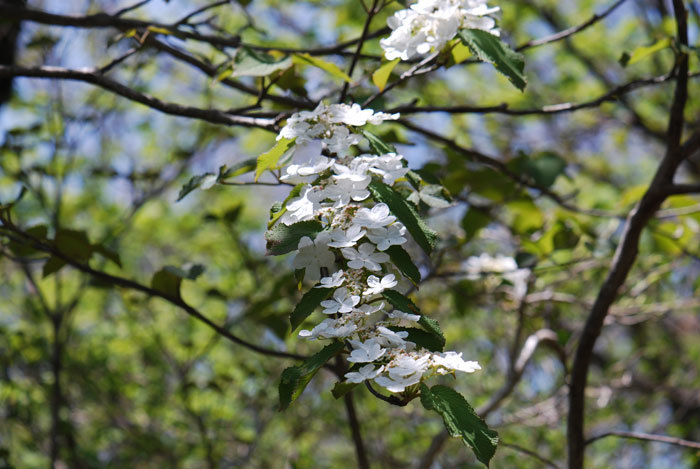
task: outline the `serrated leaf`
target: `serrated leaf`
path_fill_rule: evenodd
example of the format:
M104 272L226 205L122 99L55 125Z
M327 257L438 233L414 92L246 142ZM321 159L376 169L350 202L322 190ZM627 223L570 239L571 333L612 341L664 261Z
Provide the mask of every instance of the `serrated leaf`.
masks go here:
M232 77L250 76L261 77L270 75L280 70L284 70L292 66L293 62L291 57L286 57L279 59L267 53L244 47L238 51L234 60Z
M336 65L316 57L310 55L306 53L301 54L294 54L292 59L294 63L311 65L325 71L335 77L347 82L351 82L353 80L349 76Z
M440 338L431 333L417 328L395 327L389 327L395 332L407 332L408 336L406 340L413 342L419 346L424 348L433 352L442 352L444 349L444 341L441 341Z
M440 344L440 348L444 347L446 342L445 338L437 321L431 318L421 314L418 324L422 326L425 330L428 333L435 338L436 342Z
M409 254L400 246L396 245L391 245L385 252L389 255L392 262L401 272L404 275L411 280L414 284L418 284L421 278L420 271L413 262Z
M409 232L425 252L429 254L435 246L437 239L437 233L426 225L424 221L420 218L413 207L399 194L394 189L379 181L374 181L369 185L369 189L376 200L385 203L393 214L404 224Z
M514 51L506 44L497 37L485 31L476 29L463 29L458 32L458 35L462 41L479 59L494 65L497 70L509 79L512 84L522 92L526 86L527 80L524 71L524 60L522 55Z
M372 149L377 155L381 155L389 153L397 153L396 148L392 145L385 142L377 135L367 130L362 130L362 134L367 138Z
M380 92L383 91L389 78L391 73L400 60L400 58L385 63L380 66L372 75L372 80L375 85L379 88Z
M266 255L281 255L297 249L299 242L302 237L307 236L313 239L322 229L320 222L313 220L299 222L291 225L278 224L265 232L264 236L267 242L266 248L267 250Z
M258 157L256 163L255 181L257 181L261 174L266 170L274 168L283 154L289 150L294 144L294 139L290 139L282 138L269 150Z
M463 396L449 387L438 385L429 388L421 382L421 402L425 409L435 411L442 417L446 429L451 436L461 438L465 444L472 448L478 460L488 466L491 459L494 455L499 440L498 433L488 428L486 424L476 413Z
M292 332L297 329L302 322L319 306L322 301L330 297L335 289L329 288L313 288L305 293L290 315L291 331Z
M382 296L389 301L389 303L397 309L406 313L415 314L421 314L419 309L415 303L407 297L397 291L393 290L386 290L382 292Z
M282 411L288 408L290 404L300 396L307 385L315 374L325 363L343 350L344 346L343 342L333 342L325 347L316 354L309 358L299 365L285 369L282 374L279 386L279 410Z

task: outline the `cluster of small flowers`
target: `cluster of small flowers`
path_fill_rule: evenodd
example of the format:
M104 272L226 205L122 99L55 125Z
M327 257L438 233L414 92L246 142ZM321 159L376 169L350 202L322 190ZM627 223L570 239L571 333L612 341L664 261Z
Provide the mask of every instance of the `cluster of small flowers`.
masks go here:
M403 10L397 12L387 20L387 24L392 30L391 36L381 40L380 45L384 49L386 58L392 60L397 59L406 60L429 53L432 49L439 50L456 35L460 28L481 29L495 35L500 35L493 17L487 16L499 11L499 7L489 7L486 0L418 0L418 2Z
M313 238L305 236L300 239L293 263L296 269L304 269L305 281L319 281L315 288L334 289L330 299L322 302L323 313L329 316L310 331L302 330L299 335L310 340L321 339L344 340L351 351L348 361L355 365L345 376L352 384L371 379L391 392L400 392L431 374L446 374L454 371L473 372L481 368L477 362L463 360L459 352L432 353L407 340L408 332L391 329L417 325L421 316L396 310L387 310L381 296L386 289L400 289L404 279L400 271L391 264L387 249L407 242L405 226L395 218L386 204L373 202L368 189L373 177L391 186L408 172L401 155L395 154L350 156L349 148L363 141L359 128L367 123L376 124L399 116L363 110L357 105L320 105L312 112L301 112L290 117L279 138L296 139L292 163L286 166L282 179L303 184L299 196L289 201L280 222L289 225L308 220L320 221L324 229Z

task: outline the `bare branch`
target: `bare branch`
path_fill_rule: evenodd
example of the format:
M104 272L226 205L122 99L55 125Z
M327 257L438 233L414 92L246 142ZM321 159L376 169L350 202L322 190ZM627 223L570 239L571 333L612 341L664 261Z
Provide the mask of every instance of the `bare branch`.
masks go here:
M272 131L278 129L274 120L244 116L234 116L220 110L211 110L203 109L165 102L146 94L140 93L116 81L101 75L97 69L71 69L49 66L43 66L32 68L17 66L6 66L0 65L0 76L60 79L80 81L98 86L109 91L167 114L203 120L213 123L235 126L256 127Z
M601 439L612 436L623 438L662 443L689 448L700 449L700 442L696 442L673 437L635 432L621 431L609 431L592 437L585 441L586 446Z

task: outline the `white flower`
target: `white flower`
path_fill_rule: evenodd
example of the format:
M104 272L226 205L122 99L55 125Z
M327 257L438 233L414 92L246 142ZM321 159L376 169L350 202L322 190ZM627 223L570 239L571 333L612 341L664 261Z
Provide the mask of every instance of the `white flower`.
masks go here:
M345 338L351 336L358 327L354 324L340 324L339 321L330 318L324 320L310 331L306 330L301 330L299 333L299 337L311 339L316 339L320 338L322 339Z
M355 340L349 340L349 342L352 346L353 350L347 360L350 362L366 363L375 361L386 353L386 349L381 348L380 344L374 339L370 339L363 343Z
M315 288L336 288L340 286L344 283L345 279L343 270L338 270L340 271L336 272L329 277L325 277L321 278L319 285L315 286ZM329 242L329 246L331 245Z
M383 366L375 369L373 364L369 364L360 368L355 372L349 372L345 374L346 379L347 377L347 382L352 383L360 383L367 380L372 379L378 376L383 369Z
M369 304L364 304L360 306L356 307L354 311L360 312L367 316L368 316L377 312L383 309L384 305L383 301L377 305L373 306Z
M315 240L305 236L300 239L298 246L298 252L295 257L293 263L295 269L305 269L305 280L310 280L315 281L320 279L320 271L321 267L333 268L335 258L334 254L330 252L327 245L330 240L328 233L321 232L317 235Z
M344 180L348 180L354 182L367 182L367 184L371 181L371 177L367 173L369 168L369 164L355 163L354 161L348 166L337 163L333 163L333 170L335 174L333 177L335 181Z
M363 296L370 296L376 294L378 294L387 289L390 289L398 284L394 274L389 274L380 279L374 275L370 275L367 280L367 284L369 288L363 292Z
M433 354L432 360L434 365L438 367L436 371L440 374L446 374L452 371L460 371L470 373L481 369L480 365L475 361L464 361L462 358L462 353L459 353L452 351Z
M392 245L400 245L406 243L407 240L404 236L406 232L406 227L402 224L397 222L385 228L383 227L375 228L368 231L367 235L370 240L377 245L377 250L384 251Z
M345 313L350 312L360 301L360 296L350 294L347 288L343 287L336 290L333 295L333 299L322 301L321 305L326 309L322 312L326 314Z
M410 354L401 354L393 360L387 367L387 371L390 377L394 378L399 377L404 378L415 373L421 375L429 368L430 355L426 354L419 356L414 356Z
M321 209L320 201L321 193L311 186L307 186L301 189L299 197L292 199L286 206L287 210L280 220L286 225L291 225L298 222L313 219L317 210Z
M427 54L432 49L439 50L454 37L460 28L482 29L498 36L494 20L488 16L500 9L487 7L487 0L420 0L408 9L400 10L387 20L387 24L392 30L391 36L381 40L380 45L384 49L386 58L390 60L397 58L407 60L419 55Z
M381 270L381 263L388 262L390 258L387 254L380 252L375 252L375 246L370 243L364 243L359 246L357 250L353 248L343 248L341 251L344 257L349 261L347 266L353 269L360 269L365 268L372 271L377 271Z
M379 385L382 386L391 392L403 392L406 387L419 383L422 376L417 374L409 377L393 377L379 376L373 380Z
M369 177L366 181L354 182L347 179L336 180L333 184L328 185L323 192L325 197L335 201L334 208L340 208L350 203L351 200L358 201L364 200L370 196L367 186L368 186L370 181Z
M343 104L338 104L329 106L328 113L330 121L336 123L342 123L353 126L362 126L369 122L374 125L379 125L385 120L395 120L399 118L399 114L376 113L371 109L361 109L360 105L356 103L351 105Z
M398 310L395 310L387 314L389 318L398 320L400 324L405 321L408 322L418 322L420 319L420 315L411 314L403 312Z
M389 207L383 203L379 203L370 209L366 208L362 208L358 210L354 219L355 223L371 229L380 228L395 222L396 218L390 214Z
M395 332L385 327L381 326L377 326L376 330L379 334L376 338L377 342L384 347L390 348L401 347L405 347L408 342L404 340L408 336L408 332L405 331Z
M403 165L403 157L395 153L389 153L380 156L370 155L362 155L361 160L369 164L369 171L378 175L382 176L384 184L393 185L396 180L408 174L409 168Z
M358 225L353 225L345 231L341 228L337 228L331 231L330 235L333 241L328 244L330 247L341 248L351 247L356 245L357 241L363 237L367 233Z

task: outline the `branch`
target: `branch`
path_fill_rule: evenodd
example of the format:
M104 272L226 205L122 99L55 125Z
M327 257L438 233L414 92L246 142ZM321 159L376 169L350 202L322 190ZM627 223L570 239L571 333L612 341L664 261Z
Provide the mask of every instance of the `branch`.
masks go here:
M569 37L590 27L608 16L627 0L618 0L600 14L595 14L588 20L581 24L556 33L546 37L529 41L517 47L516 50L521 51L526 49L533 48L546 44L553 43Z
M362 32L348 70L347 75L351 77L358 61L364 44L367 38L371 22L374 16L378 11L377 5L378 7L379 0L373 0L371 8L367 11L367 15ZM343 103L347 94L350 83L346 81L343 86L339 100L340 103Z
M355 448L357 459L359 469L369 469L370 465L365 448L361 433L359 421L356 414L354 403L352 396L352 392L345 394L344 401Z
M646 441L657 442L695 449L700 449L700 442L696 442L673 437L635 432L621 431L609 431L592 437L585 441L585 444L588 445L596 441L607 437L614 436L622 438L626 438Z
M683 124L683 112L687 98L687 85L688 57L682 51L678 61L678 79L670 114L668 129L668 143L665 155L659 166L653 179L643 197L629 216L621 241L616 250L609 273L601 287L584 326L575 355L571 378L569 401L569 414L567 424L567 437L569 464L569 469L583 469L585 444L584 432L585 408L585 391L590 363L596 341L600 334L610 307L617 296L619 289L624 283L638 255L639 241L644 228L666 198L663 189L671 184L676 171L683 158L683 148L680 144ZM682 0L673 0L677 26L678 38L681 44L687 45L688 41L687 35L686 12Z
M667 196L676 195L691 194L700 193L700 184L673 184L663 189Z
M543 463L547 466L556 469L559 467L552 461L542 456L534 451L530 450L519 445L514 444L500 441L499 446L512 449L519 452L538 460Z
M571 204L559 195L548 189L526 179L510 170L504 162L494 157L486 155L476 150L460 146L453 140L432 131L416 125L404 119L399 119L396 122L413 131L421 134L432 140L440 142L448 146L449 148L471 160L475 161L491 168L499 172L517 183L529 188L536 190L556 203L563 208L570 211L596 217L618 217L618 215L605 211L590 209L582 209Z
M263 355L300 360L309 358L301 355L264 348L240 338L212 321L195 308L186 303L181 297L175 297L129 279L113 275L94 269L88 265L77 261L66 255L54 247L22 231L3 219L2 227L17 236L32 247L62 260L76 269L108 284L141 292L151 297L158 297L182 309L190 316L206 325L230 341Z
M35 9L14 7L0 1L0 16L3 20L28 21L47 25L82 28L115 28L123 31L132 29L147 30L151 28L165 29L177 37L184 39L190 39L208 43L212 45L224 47L237 47L241 45L240 37L236 36L224 37L181 30L175 25L124 18L119 16L102 13L80 16L55 14Z
M643 79L635 80L619 86L601 95L597 98L579 103L568 102L544 106L540 108L520 109L511 109L507 103L491 106L468 106L464 105L452 106L416 106L410 105L398 106L387 110L385 112L407 114L437 112L444 112L452 114L499 114L516 116L531 115L549 115L573 112L578 110L597 107L606 102L616 101L619 97L642 88L662 84L678 78L676 75L670 74ZM696 78L700 76L700 72L693 72L687 78Z
M140 103L167 114L203 120L209 122L234 126L255 127L273 131L277 128L274 119L258 118L246 116L235 116L220 110L209 110L186 106L162 101L152 96L138 92L116 81L99 74L99 70L89 68L85 69L68 69L60 67L44 66L33 68L18 66L10 66L0 65L0 77L25 77L51 79L59 79L80 81L98 86L130 100Z

